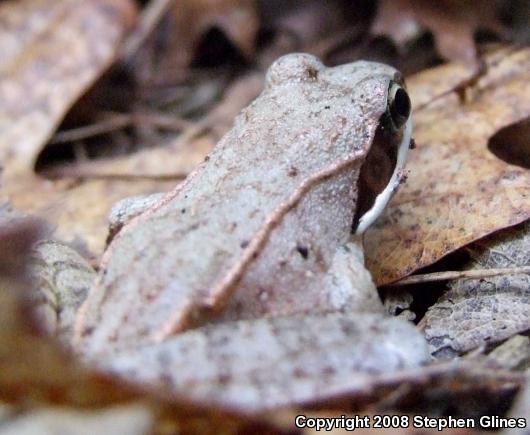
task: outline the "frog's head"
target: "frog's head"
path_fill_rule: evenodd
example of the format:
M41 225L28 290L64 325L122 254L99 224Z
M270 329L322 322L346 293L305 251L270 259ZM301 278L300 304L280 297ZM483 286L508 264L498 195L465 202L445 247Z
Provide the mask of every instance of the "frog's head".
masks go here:
M358 234L362 233L379 217L401 181L412 134L411 105L402 76L397 70L387 65L375 62L361 61L330 68L323 65L318 58L307 54L290 54L279 59L271 66L267 74L266 88L280 88L284 85L295 86L310 92L314 101L332 102L322 107L330 108L331 116L341 117L348 120L343 126L340 134L348 144L346 152L352 152L355 159L359 161L358 194L353 230Z

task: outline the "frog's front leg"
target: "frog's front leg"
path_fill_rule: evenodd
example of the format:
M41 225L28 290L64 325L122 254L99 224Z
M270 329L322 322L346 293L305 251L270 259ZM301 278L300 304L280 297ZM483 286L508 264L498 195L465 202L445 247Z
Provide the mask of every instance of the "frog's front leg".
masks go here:
M362 245L361 237L357 236L353 236L349 242L343 245L339 246L332 261L332 264L324 280L324 286L323 293L327 300L324 306L330 307L336 311L347 312L358 312L365 313L369 312L382 314L384 310L376 288L371 275L364 265L364 255Z

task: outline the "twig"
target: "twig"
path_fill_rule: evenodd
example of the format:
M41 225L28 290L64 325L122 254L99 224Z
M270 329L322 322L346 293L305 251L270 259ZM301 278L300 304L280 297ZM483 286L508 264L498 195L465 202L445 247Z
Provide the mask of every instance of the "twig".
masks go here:
M157 113L138 113L122 114L109 112L107 118L89 125L59 132L54 135L48 144L54 145L84 140L96 136L116 131L130 126L143 127L155 127L167 130L176 131L187 130L195 124L184 119Z
M126 173L112 172L112 170L106 169L98 169L98 167L92 164L85 165L79 164L46 169L42 170L40 173L43 177L51 179L71 178L78 179L94 179L117 180L145 180L168 181L176 181L185 179L189 173L180 173L176 172L172 174L160 174L160 175L144 173Z
M167 130L176 131L182 131L191 128L195 123L173 115L168 115L160 113L140 112L135 112L130 115L132 119L132 123L136 126L141 127L154 127Z
M58 132L52 138L49 143L50 145L54 145L83 140L89 138L125 128L131 124L131 120L129 116L125 115L117 115L110 118L85 126Z
M471 76L458 83L451 88L437 95L435 95L429 100L414 108L414 112L420 111L431 105L433 103L451 94L456 93L458 96L461 102L465 101L465 93L467 89L474 87L478 84L479 79L485 76L490 69L496 67L510 55L521 49L521 46L516 44L510 47L506 50L500 50L503 55L496 59L492 59L489 64L485 59L480 59L478 66Z
M479 279L504 275L526 274L530 274L530 266L520 266L522 267L483 269L477 270L455 271L438 272L427 274L420 274L407 277L391 284L393 286L399 286L431 282L452 280L457 279Z

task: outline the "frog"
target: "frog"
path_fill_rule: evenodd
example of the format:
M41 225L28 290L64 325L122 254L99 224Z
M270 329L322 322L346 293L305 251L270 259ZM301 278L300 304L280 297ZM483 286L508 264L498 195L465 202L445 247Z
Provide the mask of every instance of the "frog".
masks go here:
M95 282L77 311L73 329L72 347L81 358L119 376L204 401L210 400L249 411L308 401L319 389L324 397L347 388L361 388L372 374L423 365L430 359L425 340L412 324L386 316L370 273L363 267L362 235L379 216L405 176L405 162L412 138L411 104L401 73L388 65L364 60L328 68L313 54L295 53L278 58L267 70L263 92L235 118L234 125L199 166L171 192L146 201L113 236L104 255Z

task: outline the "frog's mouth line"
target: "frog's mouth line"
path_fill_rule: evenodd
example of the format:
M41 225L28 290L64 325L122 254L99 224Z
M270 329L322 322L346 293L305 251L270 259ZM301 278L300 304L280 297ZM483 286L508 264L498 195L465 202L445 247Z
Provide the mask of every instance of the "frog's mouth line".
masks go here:
M412 117L410 114L408 119L404 126L401 141L398 147L396 162L392 175L387 185L376 197L371 208L359 218L357 226L355 230L355 234L359 235L364 233L374 222L381 214L390 200L400 183L406 161L412 134Z

